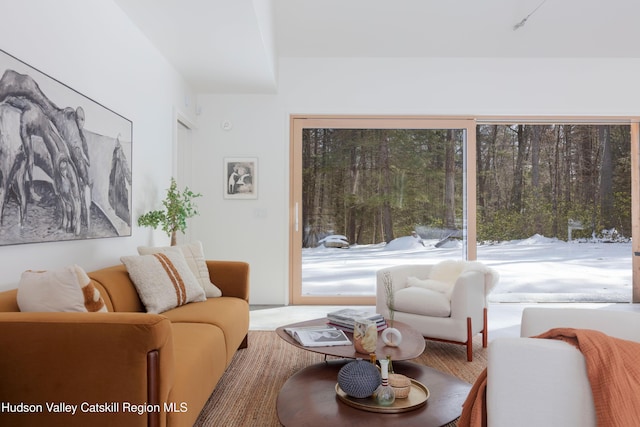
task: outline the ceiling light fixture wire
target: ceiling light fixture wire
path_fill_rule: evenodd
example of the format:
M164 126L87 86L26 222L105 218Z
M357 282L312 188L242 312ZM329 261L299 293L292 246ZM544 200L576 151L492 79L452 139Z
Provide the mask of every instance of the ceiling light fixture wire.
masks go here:
M513 31L515 31L524 26L528 19L548 0L543 0L540 4L523 19L518 23L513 26Z

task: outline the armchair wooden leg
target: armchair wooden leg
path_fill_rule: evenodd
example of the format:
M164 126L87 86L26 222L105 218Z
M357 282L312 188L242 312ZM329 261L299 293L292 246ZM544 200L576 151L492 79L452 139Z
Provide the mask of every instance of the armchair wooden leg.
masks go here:
M471 317L467 317L467 340L466 344L467 350L467 359L470 363L471 362L473 357L473 352L472 331L472 322Z
M488 342L488 311L486 307L483 310L483 329L482 333L483 337L483 348L487 348Z

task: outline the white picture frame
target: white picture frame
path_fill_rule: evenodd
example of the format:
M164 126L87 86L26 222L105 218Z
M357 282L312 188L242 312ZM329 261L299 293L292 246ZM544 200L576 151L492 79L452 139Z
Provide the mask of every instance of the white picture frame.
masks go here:
M223 165L223 195L224 199L235 199L239 200L254 199L258 199L258 159L255 157L225 157Z

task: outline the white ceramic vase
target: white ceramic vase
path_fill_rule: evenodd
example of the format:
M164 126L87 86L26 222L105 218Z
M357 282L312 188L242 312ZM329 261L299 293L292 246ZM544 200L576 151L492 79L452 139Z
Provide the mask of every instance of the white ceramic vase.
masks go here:
M386 346L394 347L398 347L402 340L402 336L401 332L397 329L392 327L388 327L382 331L381 338Z

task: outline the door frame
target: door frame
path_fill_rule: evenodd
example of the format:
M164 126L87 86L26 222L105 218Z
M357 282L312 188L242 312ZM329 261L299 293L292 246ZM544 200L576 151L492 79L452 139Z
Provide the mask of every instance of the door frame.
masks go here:
M378 116L290 115L290 177L289 222L290 226L289 253L289 303L293 305L375 305L375 294L369 297L353 296L302 296L302 273L301 269L302 249L302 225L299 221L302 217L302 184L301 180L302 172L302 130L306 128L396 129L463 129L467 131L464 146L463 191L463 221L465 233L465 241L464 256L469 260L476 259L476 144L476 119L468 117L402 116ZM473 182L467 182L469 178Z

